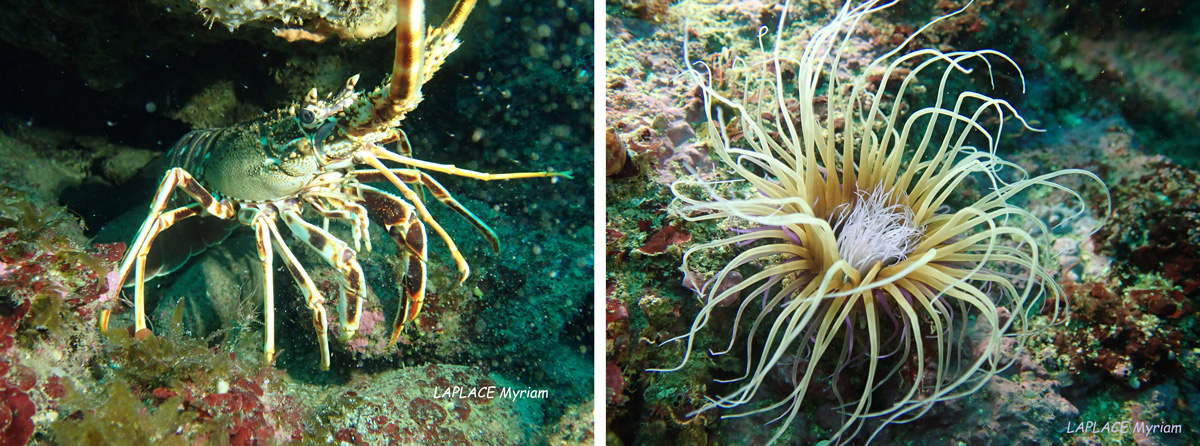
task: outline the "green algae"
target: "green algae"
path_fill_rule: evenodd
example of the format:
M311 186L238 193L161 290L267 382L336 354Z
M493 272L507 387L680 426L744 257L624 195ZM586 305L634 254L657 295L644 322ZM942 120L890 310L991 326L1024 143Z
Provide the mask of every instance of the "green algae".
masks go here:
M182 396L173 396L156 406L134 396L133 392L126 383L118 380L112 380L105 384L106 390L90 392L65 383L65 394L59 403L62 417L50 426L57 444L86 445L112 445L119 444L131 446L151 445L178 446L193 444L201 438L193 429L186 429L191 435L183 435L185 426L193 425L199 417L197 413L184 410Z
M177 387L185 382L204 387L215 387L220 380L231 381L239 370L232 356L215 348L211 348L206 340L188 336L183 328L184 307L181 300L177 305L170 324L155 334L147 330L140 333L133 333L126 327L115 327L107 332L107 346L113 375L120 379L150 388L161 387Z
M73 326L81 323L80 319L73 312L68 309L61 294L55 289L51 287L45 287L41 292L34 296L29 312L22 322L23 326L51 336L58 336L63 334L67 331L66 327Z
M183 329L183 306L178 304L170 322L156 334L146 330L135 333L128 327L114 327L104 334L104 354L93 358L91 370L96 382L89 384L74 384L65 380L59 420L49 426L58 444L99 445L121 444L131 445L249 444L252 440L258 444L275 444L279 436L291 432L291 420L299 420L306 415L285 397L273 394L268 404L263 389L273 377L269 369L251 367L218 347L210 347L205 339L189 336Z
M34 239L46 230L66 220L62 217L64 208L48 206L39 211L32 204L28 193L8 186L0 186L0 217L0 229L16 228L23 239L28 240Z

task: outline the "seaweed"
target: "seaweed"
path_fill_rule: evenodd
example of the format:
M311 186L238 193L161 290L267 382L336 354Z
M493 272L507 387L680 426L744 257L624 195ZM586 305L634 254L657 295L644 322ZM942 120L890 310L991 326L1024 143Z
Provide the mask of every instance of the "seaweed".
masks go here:
M82 227L82 222L65 208L51 205L39 210L33 205L27 192L0 184L0 261L18 265L33 265L28 271L53 271L69 276L87 270L97 278L105 277L111 270L105 263L103 246L96 247L102 252L95 253L79 248L70 237L71 230L63 231L63 225L78 224ZM31 274L24 278L28 285L47 282L36 274Z
M101 382L111 389L105 394L78 392L64 400L69 409L65 422L51 426L61 444L272 444L284 436L297 435L299 422L307 413L290 396L275 394L265 401L267 383L283 381L280 373L269 367L243 368L233 355L217 347L209 347L208 339L190 337L183 330L184 304L177 304L173 316L157 335L146 329L135 332L129 327L115 327L106 333L106 354L96 359L95 368L103 372ZM117 443L113 439L129 439Z
M173 396L156 406L134 396L133 392L124 381L112 380L103 396L80 390L69 384L65 385L65 394L60 403L64 416L50 426L57 444L92 445L105 445L120 444L132 446L145 445L162 445L166 446L195 444L200 435L195 429L184 429L196 422L199 414L185 410L182 396Z
M33 297L32 304L27 317L22 322L22 327L52 336L58 333L63 333L65 326L83 324L66 305L62 296L55 288L47 287Z
M158 336L148 329L133 333L131 327L113 328L106 333L109 343L109 355L111 362L122 365L113 372L119 377L149 388L162 387L179 387L186 382L201 386L216 386L219 380L229 380L237 369L232 356L219 351L219 347L210 347L207 339L195 338L186 335L183 326L184 306L182 298L177 304L170 321Z
M31 204L27 193L23 191L7 186L0 186L0 229L15 228L28 240L35 238L48 228L63 221L61 217L63 209L50 206L40 211L36 210Z
M110 268L107 267L102 260L91 254L86 252L68 250L59 253L60 265L65 267L75 263L82 265L91 270L96 277L104 277L110 272Z
M0 184L0 270L4 270L4 279L0 284L9 305L29 305L28 317L20 321L21 333L29 335L19 338L22 345L30 346L39 339L56 339L62 345L78 331L75 327L84 326L96 309L92 305L107 291L108 285L104 279L110 273L111 247L97 245L96 254L76 243L78 220L62 207L30 203L30 193L14 187Z

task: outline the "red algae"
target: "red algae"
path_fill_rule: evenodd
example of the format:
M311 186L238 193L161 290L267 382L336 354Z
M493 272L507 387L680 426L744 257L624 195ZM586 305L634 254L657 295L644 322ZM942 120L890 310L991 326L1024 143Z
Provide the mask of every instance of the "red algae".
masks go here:
M642 246L636 250L643 254L653 256L664 253L671 246L689 242L692 238L691 234L687 232L683 229L684 224L681 222L674 225L668 224L661 229L650 236Z

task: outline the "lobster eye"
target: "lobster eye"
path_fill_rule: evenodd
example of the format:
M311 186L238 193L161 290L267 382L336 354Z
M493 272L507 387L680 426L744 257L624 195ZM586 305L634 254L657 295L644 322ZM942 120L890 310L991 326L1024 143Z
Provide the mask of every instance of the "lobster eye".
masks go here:
M301 124L307 127L312 125L316 119L316 115L311 110L307 109L301 109L298 114L298 118Z

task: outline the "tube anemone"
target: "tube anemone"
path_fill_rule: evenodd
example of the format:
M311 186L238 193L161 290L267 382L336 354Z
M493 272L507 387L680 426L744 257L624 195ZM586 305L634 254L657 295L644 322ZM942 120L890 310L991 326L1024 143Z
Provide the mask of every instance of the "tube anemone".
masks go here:
M728 347L710 354L725 354L743 342L747 366L730 394L713 397L691 416L714 409L733 409L750 402L783 367L793 389L786 398L752 410L726 412L724 418L770 413L783 422L770 442L777 441L800 410L811 385L829 380L845 423L828 440L842 445L859 434L868 420L875 420L868 442L887 424L913 421L937 403L972 394L1012 363L1016 351L1000 352L1005 339L1018 351L1043 324L1034 322L1044 309L1050 323L1065 321L1066 307L1059 287L1048 274L1050 230L1042 220L1013 202L1033 187L1063 191L1086 212L1081 194L1055 181L1066 174L1094 179L1108 196L1100 178L1083 170L1064 170L1035 177L995 154L1006 121L1036 132L1009 102L972 91L948 92L948 79L980 69L990 78L995 65L1012 67L1024 88L1022 71L1006 54L991 50L944 52L933 49L904 50L919 33L962 10L931 21L894 49L871 62L858 77L839 77L851 37L865 16L888 6L877 1L842 6L830 23L813 32L799 57L786 53L782 39L790 3L785 5L770 51L757 61L741 61L742 97L725 96L717 90L704 66L687 62L686 76L702 93L711 149L731 172L732 180L708 181L689 179L674 182L672 210L688 221L719 221L735 230L729 237L691 247L684 253L682 269L689 272L696 259L736 253L700 290L702 307L688 332L672 340L687 344L682 362L662 372L680 370L689 359L698 336L713 317L726 317L728 301L739 299ZM915 99L916 79L925 73L937 80L934 104L910 111L901 104ZM983 196L970 205L954 207L968 184L983 184Z

